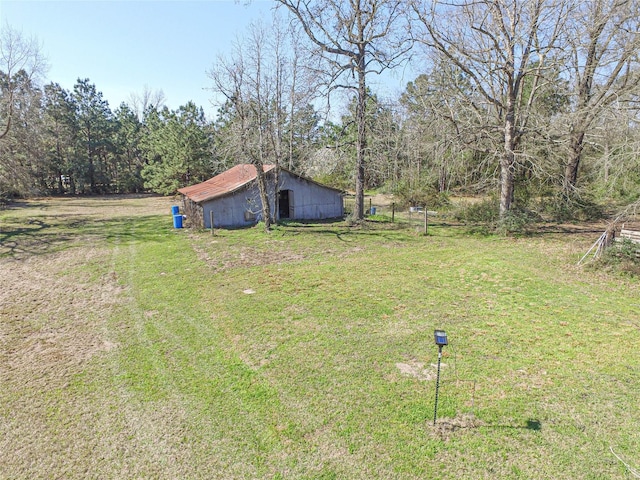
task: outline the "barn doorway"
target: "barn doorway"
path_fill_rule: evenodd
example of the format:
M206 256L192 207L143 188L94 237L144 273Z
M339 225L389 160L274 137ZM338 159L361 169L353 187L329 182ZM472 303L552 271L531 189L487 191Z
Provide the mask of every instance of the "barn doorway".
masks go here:
M291 208L293 201L293 191L289 190L281 190L279 193L279 219L286 219L291 218Z

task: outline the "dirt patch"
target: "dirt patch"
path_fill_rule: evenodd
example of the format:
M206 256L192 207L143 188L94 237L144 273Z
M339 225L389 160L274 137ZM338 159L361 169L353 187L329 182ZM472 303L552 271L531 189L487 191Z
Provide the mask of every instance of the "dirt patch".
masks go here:
M486 424L471 413L464 413L466 414L459 415L453 418L438 418L434 426L430 421L429 427L433 434L444 440L449 439L452 435L461 430L475 429Z
M433 364L427 364L415 361L410 361L406 363L396 363L395 365L402 375L416 378L423 381L435 380L437 375L437 365ZM441 368L446 368L446 364L441 364Z
M244 268L269 265L275 265L303 260L305 256L299 253L290 251L286 249L275 249L272 251L260 251L251 247L238 247L231 249L223 249L210 251L195 241L191 244L199 259L205 263L216 272L220 272L235 268Z

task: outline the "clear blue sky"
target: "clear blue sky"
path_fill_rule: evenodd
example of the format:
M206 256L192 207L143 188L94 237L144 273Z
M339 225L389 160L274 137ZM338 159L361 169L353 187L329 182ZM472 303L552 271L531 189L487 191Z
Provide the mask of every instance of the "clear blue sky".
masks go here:
M60 1L0 0L0 22L22 32L23 36L38 38L50 66L46 80L58 83L70 91L78 78L89 78L114 110L133 93L141 93L145 85L154 90L163 90L168 108L175 109L191 100L203 108L211 120L216 109L211 105L212 93L206 90L210 85L206 72L212 65L217 55L226 52L234 39L243 34L251 21L261 18L268 20L274 3L268 0L254 0L248 5L230 0L170 1L153 0L137 1L116 0L108 1Z

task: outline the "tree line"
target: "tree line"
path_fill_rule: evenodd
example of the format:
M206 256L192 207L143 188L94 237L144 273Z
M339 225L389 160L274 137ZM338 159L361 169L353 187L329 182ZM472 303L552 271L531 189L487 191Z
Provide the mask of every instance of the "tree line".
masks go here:
M54 82L38 87L19 73L13 78L13 108L10 131L0 142L0 192L4 197L52 194L87 194L153 191L165 194L173 193L186 182L208 178L212 168L210 160L210 134L202 109L191 102L173 112L163 106L149 105L141 115L124 102L113 112L101 93L89 79L79 79L70 92ZM5 76L0 78L0 87L4 93L12 88ZM162 173L157 172L159 163L163 163Z
M277 10L271 23L257 22L222 55L213 60L208 76L219 107L217 119L206 119L201 108L190 102L174 111L162 106L161 95L153 103L140 97L111 111L96 86L81 78L70 92L53 83L39 86L37 49L6 27L2 34L0 79L0 196L44 194L152 191L170 195L180 187L201 181L237 163L276 164L356 193L355 218L363 218L365 189L384 189L411 203L443 200L453 192L490 194L501 219L526 209L543 210L558 217L576 215L580 209L611 200L627 204L637 200L640 184L638 118L638 94L640 90L640 6L637 0L348 0L276 0ZM378 74L404 64L419 72L396 98L383 98L370 87ZM6 53L11 50L24 52L22 64Z

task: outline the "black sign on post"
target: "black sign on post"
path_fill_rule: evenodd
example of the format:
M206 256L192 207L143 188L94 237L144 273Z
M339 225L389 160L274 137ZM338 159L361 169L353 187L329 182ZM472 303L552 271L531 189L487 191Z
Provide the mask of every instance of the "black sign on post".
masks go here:
M441 364L442 350L443 346L448 345L448 341L446 332L442 330L434 330L434 337L435 343L438 347L439 351L438 352L437 375L436 384L436 389L434 411L434 415L433 424L435 427L437 415L438 398L439 390L440 366Z

